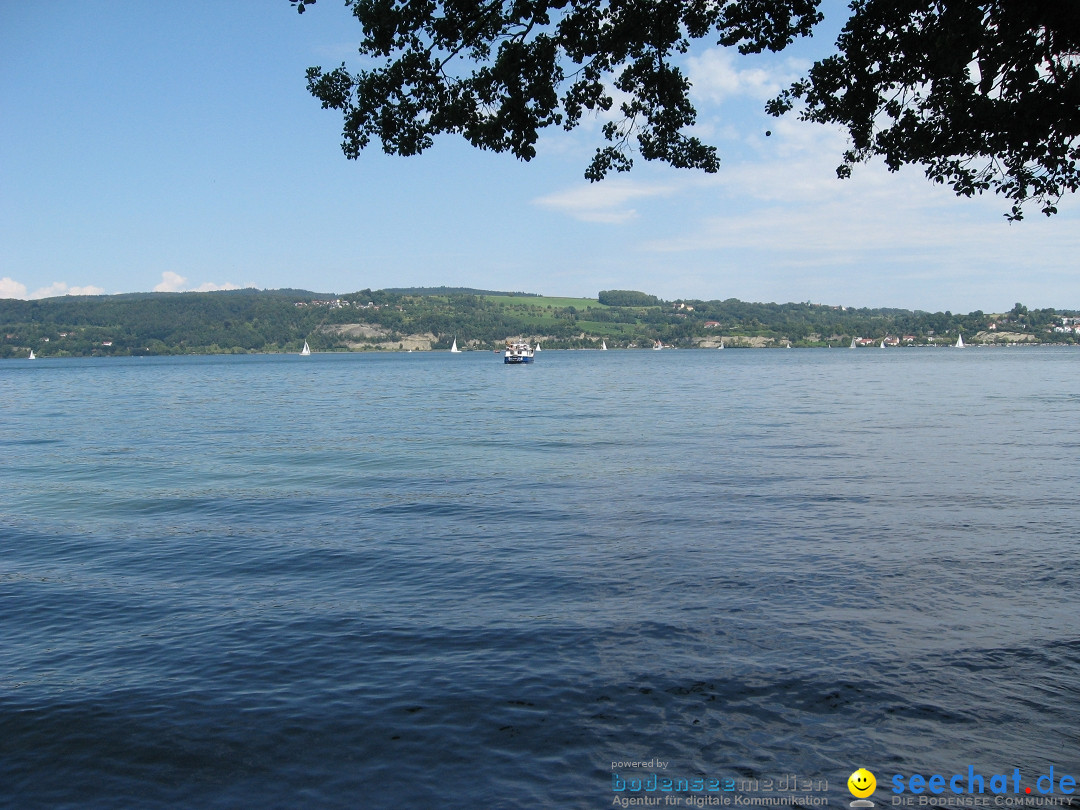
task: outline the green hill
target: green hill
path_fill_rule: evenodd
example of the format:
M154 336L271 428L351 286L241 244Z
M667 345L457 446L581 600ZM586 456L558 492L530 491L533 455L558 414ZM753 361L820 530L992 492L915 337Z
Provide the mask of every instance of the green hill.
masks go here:
M666 301L635 291L605 291L603 299L552 297L526 293L464 291L460 288L422 288L410 290L366 290L342 295L298 290L240 290L200 293L143 293L108 296L69 296L31 301L0 299L0 357L26 357L32 348L38 357L276 352L298 352L305 339L315 351L447 349L455 338L463 348L496 348L509 336L526 336L548 348L596 348L603 339L610 348L651 347L656 340L682 347L747 346L846 346L859 337L876 342L891 337L902 345L952 344L960 332L969 344L1007 334L1007 340L1075 342L1077 335L1061 326L1062 318L1076 313L1028 309L1018 303L1011 312L994 315L975 312L966 315L889 309L856 309L808 303L752 303L731 299L720 301Z

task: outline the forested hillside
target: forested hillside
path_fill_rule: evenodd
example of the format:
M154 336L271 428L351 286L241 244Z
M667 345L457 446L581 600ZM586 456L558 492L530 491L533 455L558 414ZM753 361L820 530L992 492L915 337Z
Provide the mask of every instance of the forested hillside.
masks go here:
M732 299L721 301L665 301L638 291L603 290L596 299L553 298L524 293L458 292L459 287L402 291L363 291L342 295L296 290L159 293L106 296L69 296L31 301L0 299L0 357L26 357L32 348L37 356L142 355L209 353L294 352L307 340L314 351L447 349L455 338L463 348L495 349L509 336L524 335L548 348L596 348L602 339L611 348L648 348L658 340L665 345L685 347L746 346L848 346L854 338L866 344L887 340L889 345L938 345L952 343L961 332L966 342L1076 342L1076 313L1049 309L1030 310L1018 303L1009 313L932 313L894 309L856 309L808 303L750 303Z

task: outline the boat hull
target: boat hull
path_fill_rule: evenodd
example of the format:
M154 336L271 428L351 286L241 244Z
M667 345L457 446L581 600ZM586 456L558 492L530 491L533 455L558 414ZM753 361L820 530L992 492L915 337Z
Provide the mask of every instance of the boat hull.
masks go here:
M528 356L520 355L504 355L504 364L527 364L533 362L533 358Z

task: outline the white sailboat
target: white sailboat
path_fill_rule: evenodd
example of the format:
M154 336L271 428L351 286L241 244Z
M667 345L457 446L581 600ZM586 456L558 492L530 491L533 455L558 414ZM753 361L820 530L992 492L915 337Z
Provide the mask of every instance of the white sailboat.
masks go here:
M461 353L461 351L458 347L456 341L456 335L455 337L452 346L450 350L451 353Z
M32 360L37 358L33 350L31 349L29 353L28 359Z
M606 341L602 340L601 350L605 351L607 350Z
M962 334L959 334L957 341L955 345L956 348L964 348L965 346L962 338Z
M880 344L880 348L884 349L885 347L885 341L883 338Z
M718 349L722 350L725 348L724 343L722 338L721 340Z
M849 348L851 349L855 349L856 347L856 338L853 337Z
M538 342L535 348L535 352L537 352L541 351L541 347L539 341Z
M303 347L299 354L302 356L307 356L311 355L311 351L308 342L305 340Z
M654 345L653 349L656 350L662 350L663 346L662 342L659 340L654 341Z

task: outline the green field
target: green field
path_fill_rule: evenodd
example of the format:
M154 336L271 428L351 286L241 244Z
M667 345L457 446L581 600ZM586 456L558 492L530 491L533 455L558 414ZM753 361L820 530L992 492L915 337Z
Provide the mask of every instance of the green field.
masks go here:
M598 340L602 337L633 337L637 330L634 324L602 322L597 322L585 320L578 320L577 324L580 329Z
M507 306L530 307L541 307L564 308L572 306L576 309L584 309L589 307L598 308L607 308L606 305L601 304L595 299L536 296L506 296L488 295L483 297L487 300Z

